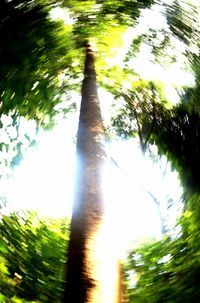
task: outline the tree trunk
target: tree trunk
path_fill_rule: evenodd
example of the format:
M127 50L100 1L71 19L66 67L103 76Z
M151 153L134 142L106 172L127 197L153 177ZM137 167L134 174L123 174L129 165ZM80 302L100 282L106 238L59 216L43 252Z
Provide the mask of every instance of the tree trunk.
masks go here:
M82 86L82 98L79 121L79 125L77 139L77 167L76 178L75 199L73 209L70 240L69 241L67 267L67 285L64 297L64 303L86 303L90 302L95 303L107 303L116 302L112 300L105 301L99 294L102 293L99 270L101 266L100 254L97 250L103 245L106 251L106 244L101 241L99 235L101 232L104 216L104 207L102 189L102 172L105 160L104 139L104 131L97 91L96 80L96 75L94 65L94 55L89 45L86 47L86 58L85 63L84 78Z

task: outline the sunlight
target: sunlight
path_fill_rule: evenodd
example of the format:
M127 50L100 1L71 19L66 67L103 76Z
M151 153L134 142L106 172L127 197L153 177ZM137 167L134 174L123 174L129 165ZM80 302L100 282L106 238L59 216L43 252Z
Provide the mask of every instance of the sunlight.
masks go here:
M101 234L101 238L100 242L108 243L112 240L113 251L110 250L110 256L113 256L113 252L118 253L116 257L120 258L124 256L126 250L133 241L143 238L161 237L160 225L160 221L157 210L152 200L145 191L141 189L138 183L148 190L152 191L157 198L165 201L167 194L174 199L175 204L180 197L181 193L176 173L168 171L167 178L163 181L161 173L158 165L153 165L149 160L145 160L141 153L137 142L129 141L118 141L108 145L108 160L105 168L104 175L103 188L106 206L105 219ZM57 217L70 216L71 212L74 190L75 152L75 146L72 140L68 136L71 127L75 120L72 114L71 120L65 120L58 124L52 132L46 132L41 134L39 147L36 151L30 151L27 157L23 162L21 166L15 169L14 176L5 182L4 189L9 202L8 209L33 209L44 215L52 217ZM121 166L122 170L115 166L110 159L112 156ZM177 213L173 214L172 225L174 224Z
M63 21L66 25L71 25L75 22L73 20L70 16L68 9L64 9L59 7L54 7L56 8L51 9L50 13L50 17L53 19L57 19L59 20L59 19Z
M73 143L73 133L75 132L74 123L76 123L75 117L69 115L68 119L62 121L55 127L53 131L41 131L38 138L39 146L34 149L30 149L20 166L16 167L13 173L13 176L3 182L2 186L9 202L8 207L11 209L33 209L43 214L54 217L70 216L71 214L74 180L75 152L75 146Z

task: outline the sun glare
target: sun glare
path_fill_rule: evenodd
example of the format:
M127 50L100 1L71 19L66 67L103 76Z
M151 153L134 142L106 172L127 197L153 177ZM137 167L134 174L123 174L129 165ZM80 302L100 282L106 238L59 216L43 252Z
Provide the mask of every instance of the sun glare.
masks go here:
M168 176L164 182L158 166L154 165L142 156L137 142L129 141L116 141L108 146L108 157L104 172L103 188L106 206L105 221L105 226L112 231L113 243L116 243L117 247L116 251L122 256L128 243L141 238L160 237L160 221L157 209L147 191L151 191L158 199L164 200L169 192L175 200L178 200L181 193L176 173L168 172ZM16 168L13 174L14 176L6 181L3 186L5 194L8 198L9 205L9 209L33 209L44 215L55 217L70 216L72 206L74 187L75 149L75 145L70 137L72 132L75 134L74 122L76 120L72 114L72 117L59 123L52 132L45 132L40 135L40 143L36 151L30 151L20 167ZM111 158L115 159L121 168L117 167L112 161Z
M70 16L69 11L66 9L61 8L57 7L55 8L53 8L50 12L50 16L52 19L56 19L60 20L59 19L63 21L66 25L72 25L74 21L73 20Z

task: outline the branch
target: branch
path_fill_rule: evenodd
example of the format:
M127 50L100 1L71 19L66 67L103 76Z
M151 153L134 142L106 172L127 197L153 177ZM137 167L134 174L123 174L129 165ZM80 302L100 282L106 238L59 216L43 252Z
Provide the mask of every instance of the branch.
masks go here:
M134 181L134 183L150 196L153 200L157 207L160 207L160 203L152 193L141 185L141 184L132 177L122 168L121 167L116 161L113 157L110 157L110 160L114 163L116 167L120 169L128 178Z
M134 181L134 183L150 196L155 204L157 209L160 220L161 226L161 232L162 234L166 234L168 230L165 223L165 220L162 215L161 210L161 205L160 203L154 195L148 190L141 185L141 184L128 174L127 173L125 170L120 167L120 166L113 157L110 157L110 159L115 165L118 168L130 179Z

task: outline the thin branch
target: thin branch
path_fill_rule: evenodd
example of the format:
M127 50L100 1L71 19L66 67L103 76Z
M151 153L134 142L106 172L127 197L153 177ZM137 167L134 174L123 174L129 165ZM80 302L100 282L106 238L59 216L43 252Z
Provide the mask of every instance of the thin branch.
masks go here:
M161 233L163 234L167 233L168 230L166 224L165 225L165 220L163 216L162 215L161 209L161 205L159 201L157 199L151 192L141 185L141 184L128 174L127 173L116 161L113 157L110 157L110 160L114 163L116 167L120 169L129 179L133 180L134 183L148 195L149 195L155 204L157 209L160 220L161 226Z
M131 176L122 168L121 167L116 161L113 157L110 157L110 160L114 163L116 167L120 169L123 173L125 175L130 179L134 181L134 183L150 196L153 200L157 207L160 207L160 203L152 193L144 187L137 181Z

